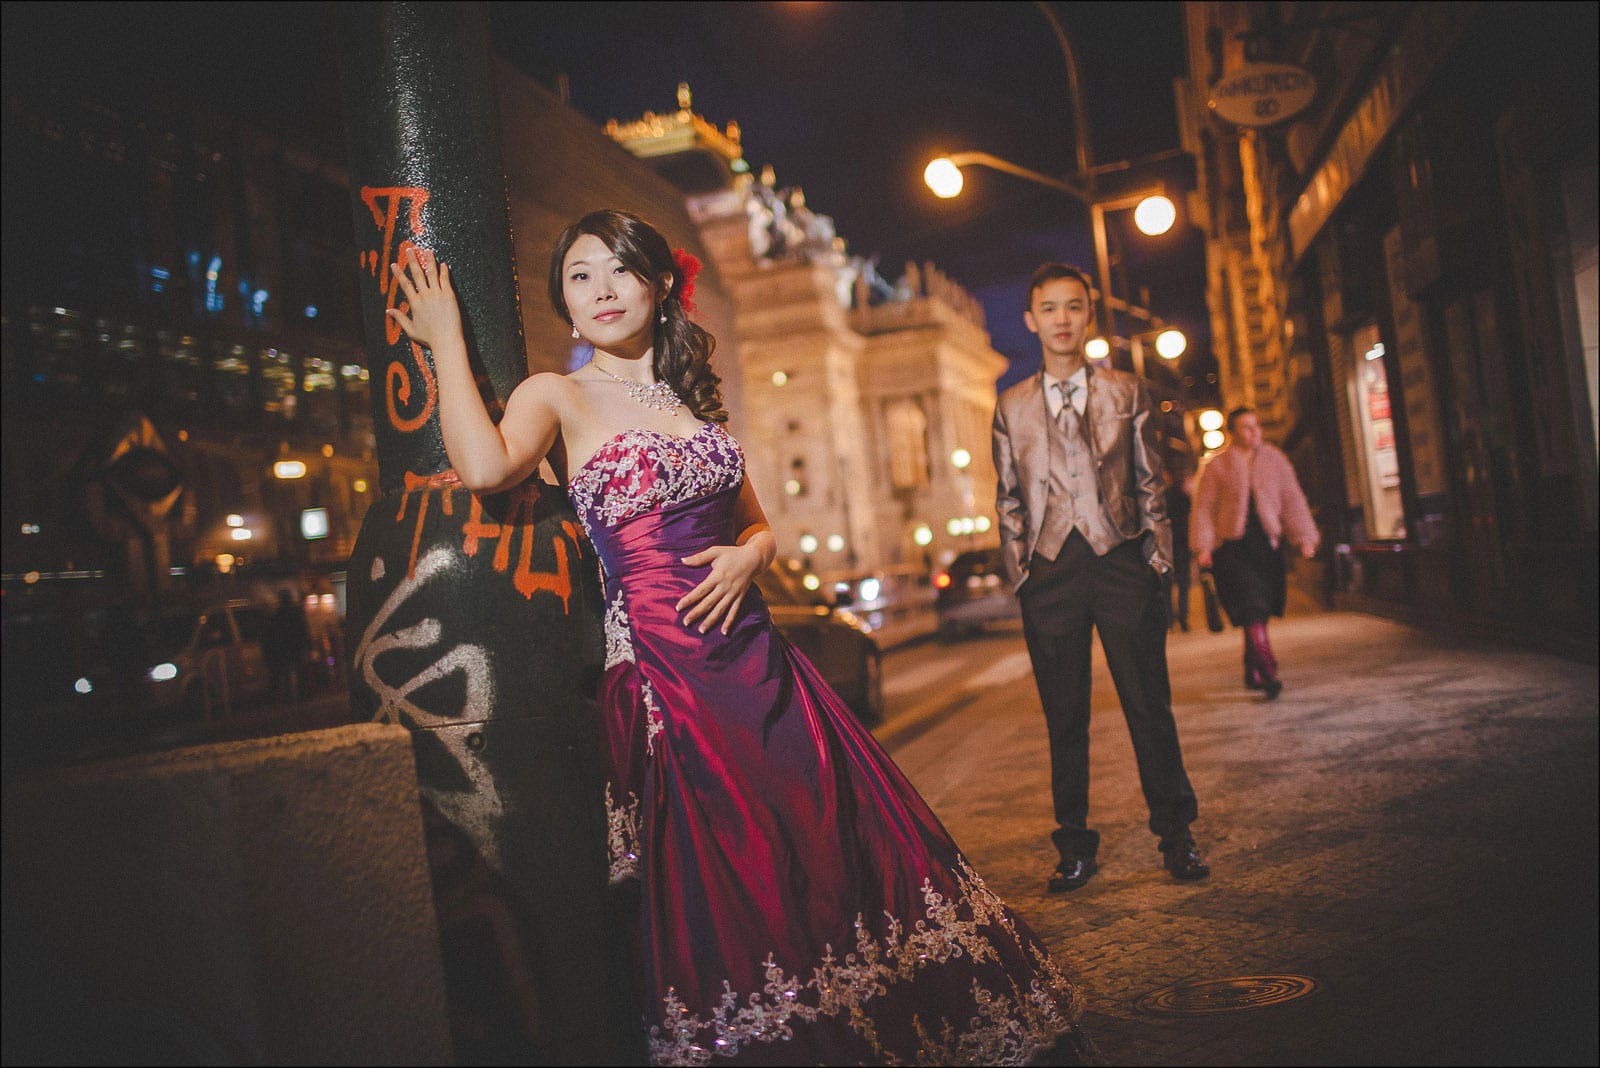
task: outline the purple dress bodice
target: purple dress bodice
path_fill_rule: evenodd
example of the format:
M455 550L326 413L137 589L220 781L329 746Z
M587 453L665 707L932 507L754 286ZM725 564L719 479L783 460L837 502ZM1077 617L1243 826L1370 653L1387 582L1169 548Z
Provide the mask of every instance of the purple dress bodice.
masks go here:
M1077 1026L1077 993L1033 934L982 882L911 785L814 668L776 629L755 585L750 586L727 633L684 626L676 605L709 571L682 561L708 547L734 544L736 505L746 475L739 444L720 425L704 424L687 437L639 429L616 435L570 477L568 492L605 568L607 659L599 690L612 882L639 881L639 909L634 941L651 1059L655 1064L796 1063L1019 1064L1048 1050L1062 1063L1095 1054Z
M720 426L703 422L693 434L684 437L643 429L631 429L610 439L570 478L568 492L577 513L596 546L608 575L623 575L650 562L649 557L671 548L662 541L687 539L685 556L710 544L730 544L732 537L733 503L744 480L744 459L737 441ZM661 532L665 539L652 529L650 538L627 537L628 522L655 511L680 510L683 505L695 505L693 520ZM633 557L629 549L644 549L646 560ZM697 540L714 534L718 541Z

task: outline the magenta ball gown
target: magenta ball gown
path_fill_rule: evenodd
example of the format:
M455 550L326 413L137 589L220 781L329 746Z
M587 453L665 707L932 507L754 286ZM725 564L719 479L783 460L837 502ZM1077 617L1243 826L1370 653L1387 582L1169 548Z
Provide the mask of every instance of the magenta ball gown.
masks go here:
M639 880L637 947L643 1018L651 1059L657 1064L1018 1064L1041 1058L1058 1064L1098 1059L1079 1027L1080 996L1039 940L982 881L921 797L813 667L775 628L757 589L752 585L728 634L683 626L674 605L708 573L681 560L710 546L733 543L735 506L746 473L740 446L722 427L703 423L688 437L635 429L614 437L570 479L569 493L601 557L605 575L607 664L600 689L613 883Z

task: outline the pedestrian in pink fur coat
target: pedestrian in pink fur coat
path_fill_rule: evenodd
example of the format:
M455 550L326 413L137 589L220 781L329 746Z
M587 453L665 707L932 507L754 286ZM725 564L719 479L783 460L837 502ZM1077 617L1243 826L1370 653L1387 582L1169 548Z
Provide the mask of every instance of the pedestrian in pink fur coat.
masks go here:
M1190 523L1190 544L1199 567L1212 569L1219 601L1231 622L1244 630L1244 683L1249 688L1263 690L1270 700L1280 695L1282 684L1267 633L1267 619L1285 613L1286 584L1282 545L1285 537L1297 545L1303 557L1310 559L1317 549L1319 533L1291 463L1280 449L1264 441L1258 414L1250 407L1239 407L1228 414L1229 445L1206 458L1200 470Z

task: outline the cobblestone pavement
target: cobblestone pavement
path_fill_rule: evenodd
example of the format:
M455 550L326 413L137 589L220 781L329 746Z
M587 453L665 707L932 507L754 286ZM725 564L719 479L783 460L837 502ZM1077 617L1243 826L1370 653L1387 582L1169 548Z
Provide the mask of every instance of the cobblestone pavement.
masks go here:
M1308 611L1272 624L1287 689L1275 703L1241 688L1239 632L1174 634L1168 646L1180 732L1201 815L1194 828L1214 874L1205 883L1178 885L1159 867L1128 737L1103 660L1096 665L1090 821L1101 830L1100 874L1075 894L1049 896L1042 887L1052 865L1045 730L1030 675L1003 671L973 700L947 692L878 732L984 876L1044 937L1085 990L1088 1028L1111 1064L1596 1064L1597 688L1596 667L1538 654L1458 644L1374 616ZM1317 986L1307 997L1241 1011L1175 1017L1138 1008L1140 998L1173 985L1249 975L1308 976ZM973 673L1011 661L1022 640L1014 634L972 647Z

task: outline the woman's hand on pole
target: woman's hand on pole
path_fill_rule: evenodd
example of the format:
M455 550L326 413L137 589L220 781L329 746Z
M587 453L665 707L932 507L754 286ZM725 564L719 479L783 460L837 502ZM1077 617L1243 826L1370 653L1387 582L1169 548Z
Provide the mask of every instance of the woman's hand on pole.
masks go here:
M404 310L399 307L387 309L386 314L394 319L411 340L430 349L436 349L453 341L465 349L459 306L452 288L448 266L436 260L431 251L412 248L408 250L405 264L391 263L392 273L406 300Z

